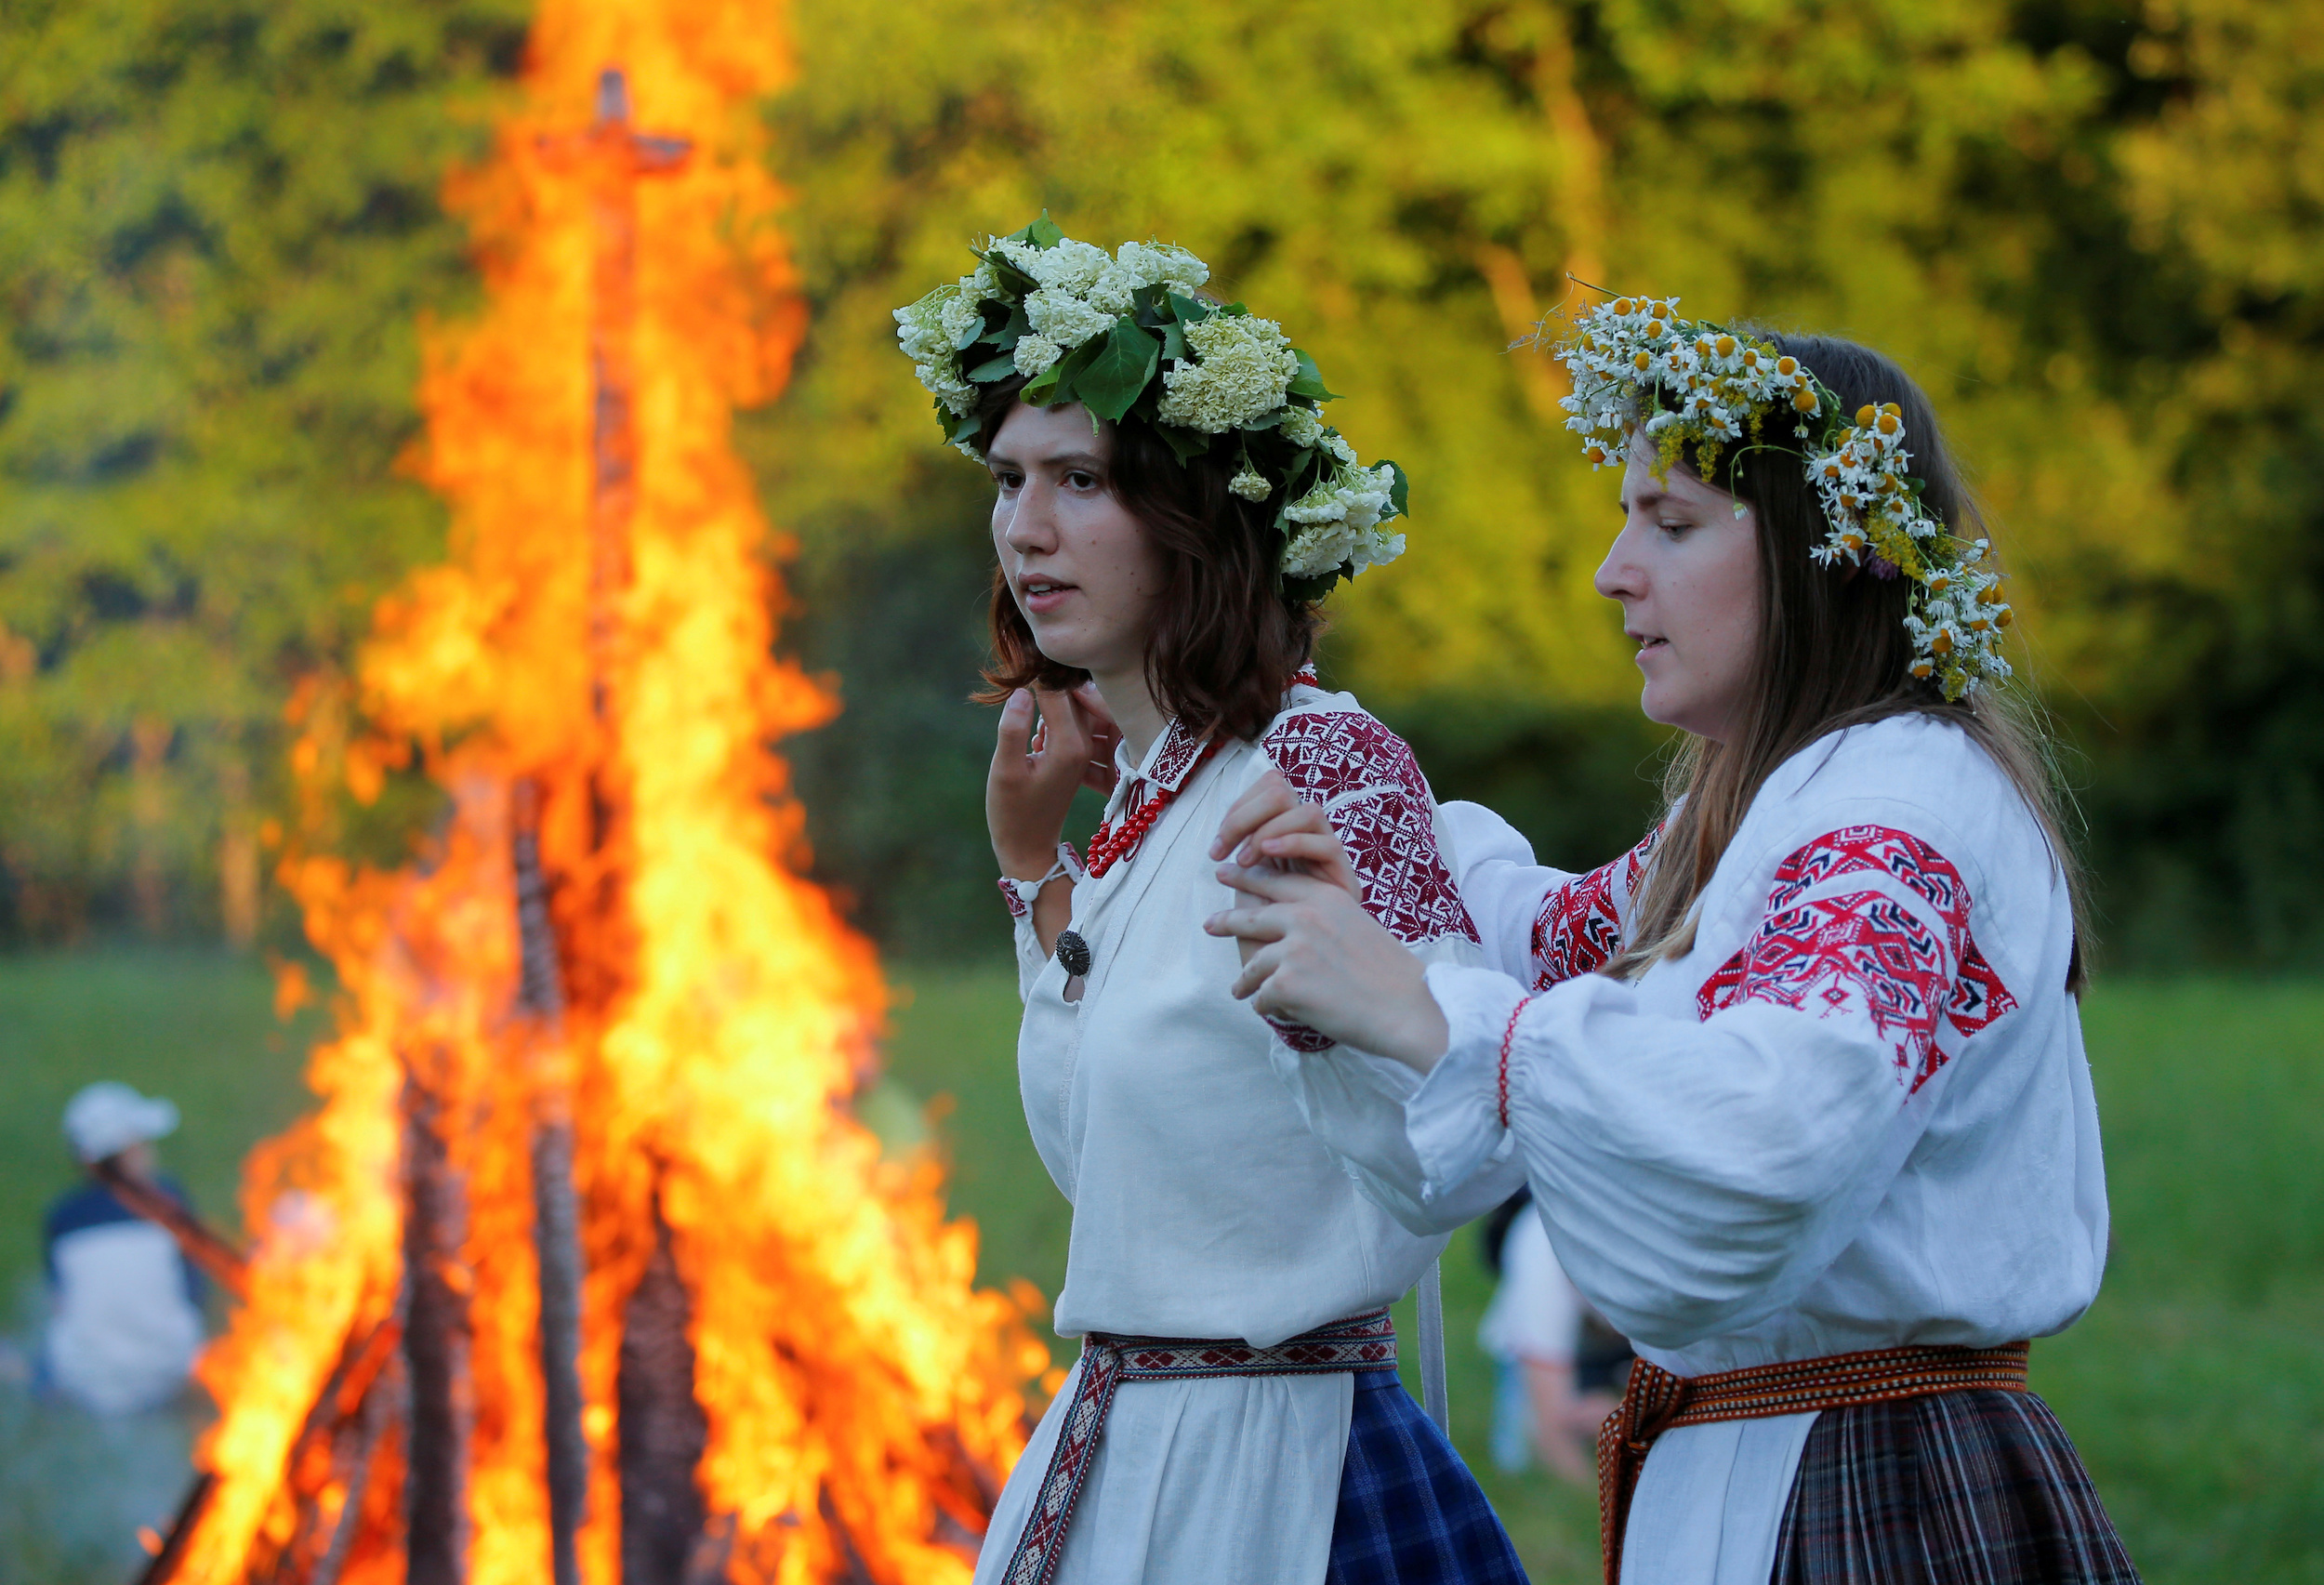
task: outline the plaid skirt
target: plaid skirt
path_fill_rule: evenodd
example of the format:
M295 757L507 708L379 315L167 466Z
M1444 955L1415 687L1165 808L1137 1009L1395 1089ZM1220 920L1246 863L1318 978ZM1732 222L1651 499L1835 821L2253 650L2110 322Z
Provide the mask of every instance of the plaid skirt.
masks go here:
M1326 1578L1327 1585L1523 1585L1526 1578L1513 1547L1471 1472L1390 1369L1355 1374L1352 1420Z
M2138 1577L2067 1434L2044 1403L2029 1392L1966 1390L1824 1411L1805 1443L1777 1543L1772 1585L2137 1585Z

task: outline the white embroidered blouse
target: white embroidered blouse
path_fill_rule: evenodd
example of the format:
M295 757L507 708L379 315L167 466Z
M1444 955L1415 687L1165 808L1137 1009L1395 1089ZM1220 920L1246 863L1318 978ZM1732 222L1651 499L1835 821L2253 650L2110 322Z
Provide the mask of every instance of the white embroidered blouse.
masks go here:
M2108 1228L2096 1116L2075 1004L2064 990L2074 935L2067 892L2038 823L2000 770L1956 727L1909 715L1826 737L1778 768L1755 800L1702 895L1692 950L1623 984L1592 973L1618 950L1653 839L1617 862L1579 877L1536 866L1522 838L1475 805L1443 808L1490 966L1434 965L1427 980L1452 1029L1448 1053L1425 1080L1378 1056L1276 1048L1275 1063L1304 1114L1380 1201L1417 1232L1457 1224L1530 1178L1561 1265L1643 1355L1682 1376L1907 1343L1997 1344L2061 1331L2087 1308L2098 1288ZM1623 1579L1657 1585L1764 1585L1800 1452L1815 1415L1680 1428L1660 1437L1646 1460L1625 1535ZM1504 1040L1508 1128L1499 1120Z
M1022 1096L1036 1149L1073 1211L1066 1277L1054 1312L1056 1331L1240 1339L1262 1347L1393 1301L1412 1287L1446 1241L1441 1232L1413 1233L1369 1198L1310 1130L1271 1068L1269 1025L1229 992L1239 967L1235 943L1204 933L1203 919L1234 901L1208 852L1228 807L1267 769L1280 770L1303 798L1324 804L1363 881L1368 909L1428 961L1476 964L1475 933L1439 848L1433 798L1407 747L1350 697L1298 684L1258 743L1228 741L1209 760L1175 727L1124 773L1107 809L1114 823L1160 787L1179 790L1130 856L1075 886L1070 927L1088 942L1092 962L1078 1000L1067 1001L1068 977L1013 904L1024 1013L1018 1053ZM1059 1580L1320 1581L1324 1577L1353 1395L1348 1375L1134 1381L1118 1389L1070 1529ZM1074 1389L1070 1381L1045 1417L998 1502L977 1569L979 1582L1004 1569ZM1303 1049L1321 1049L1312 1032L1287 1027L1283 1037Z

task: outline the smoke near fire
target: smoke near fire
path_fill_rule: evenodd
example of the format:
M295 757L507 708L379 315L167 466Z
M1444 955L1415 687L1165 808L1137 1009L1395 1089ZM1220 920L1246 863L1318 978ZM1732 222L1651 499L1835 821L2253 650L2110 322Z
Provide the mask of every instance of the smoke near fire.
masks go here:
M309 851L284 870L344 990L340 1034L311 1059L320 1110L249 1163L244 1209L254 1236L242 1305L202 1372L222 1412L198 1460L209 1474L157 1566L173 1580L962 1580L996 1484L1022 1447L1030 1380L1049 1364L1015 1301L974 1288L975 1230L945 1217L932 1164L887 1161L849 1104L866 1079L884 993L871 952L797 869L802 829L772 741L828 717L832 701L772 649L781 596L747 476L728 445L732 412L779 393L801 331L755 105L789 70L778 9L660 0L545 0L535 25L522 102L450 197L471 222L489 306L433 340L416 468L452 505L451 552L383 606L353 691L356 731L315 694L300 769L368 796L399 767L433 777L451 812L412 865L382 874Z

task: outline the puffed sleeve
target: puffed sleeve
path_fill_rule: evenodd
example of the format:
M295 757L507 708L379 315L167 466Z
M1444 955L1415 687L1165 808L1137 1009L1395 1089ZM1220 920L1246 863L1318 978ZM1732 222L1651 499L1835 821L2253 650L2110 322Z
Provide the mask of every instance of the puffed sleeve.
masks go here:
M1434 962L1481 962L1515 984L1537 987L1599 969L1620 950L1623 922L1660 828L1618 860L1581 876L1537 865L1528 841L1490 810L1457 800L1438 807L1435 832L1439 855L1458 877L1457 889L1481 937L1473 956L1442 953ZM1406 1113L1420 1078L1402 1063L1318 1039L1308 1046L1286 1034L1272 1057L1316 1136L1340 1157L1368 1195L1416 1235L1446 1232L1490 1210L1524 1182L1523 1161L1506 1140L1488 1143L1483 1163L1457 1182L1429 1183L1407 1130Z
M1941 1026L1987 1023L2008 996L1969 941L1970 888L1937 841L1883 824L1836 827L1802 840L1780 861L1760 925L1698 990L1692 1018L1644 1011L1635 985L1589 974L1533 993L1512 977L1480 968L1433 966L1427 978L1452 1030L1448 1052L1407 1102L1408 1136L1421 1176L1419 1197L1458 1196L1472 1176L1499 1179L1513 1138L1569 1275L1623 1333L1668 1349L1748 1325L1792 1301L1856 1234L1918 1139L1929 1108L1913 1101L1944 1063ZM1977 1009L1963 1010L1960 987L1975 984Z
M1382 723L1359 710L1314 710L1287 713L1261 738L1261 752L1301 799L1322 805L1360 884L1365 909L1426 961L1478 962L1478 933L1440 848L1435 801L1407 745ZM1299 1050L1324 1050L1333 1043L1302 1025L1269 1019L1280 1039Z

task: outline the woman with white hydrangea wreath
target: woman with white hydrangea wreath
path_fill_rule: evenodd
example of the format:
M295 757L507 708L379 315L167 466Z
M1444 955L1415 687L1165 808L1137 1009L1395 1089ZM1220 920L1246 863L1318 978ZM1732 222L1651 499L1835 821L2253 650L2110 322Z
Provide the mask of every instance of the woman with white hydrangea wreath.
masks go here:
M1619 298L1583 315L1557 349L1575 383L1566 406L1594 464L1622 468L1623 525L1596 577L1638 643L1644 714L1686 732L1663 822L1631 853L1584 876L1537 867L1523 839L1472 805L1446 806L1489 965L1415 964L1352 904L1338 839L1284 787L1262 780L1229 815L1215 847L1242 900L1208 924L1247 955L1235 993L1346 1044L1274 1053L1308 1121L1381 1204L1418 1233L1459 1223L1528 1182L1562 1266L1641 1355L1598 1448L1607 1585L2129 1584L2137 1577L2064 1430L2027 1385L2027 1341L2069 1326L2095 1297L2107 1243L2104 1169L2076 1005L2082 980L2073 873L2040 734L1999 686L2010 608L1928 402L1895 363L1854 343L1689 323L1668 299Z
M1427 1272L1446 1238L1410 1233L1368 1199L1308 1129L1268 1062L1273 1039L1313 1042L1310 1030L1265 1024L1226 992L1235 953L1200 926L1230 895L1212 876L1208 842L1227 808L1262 773L1284 777L1347 839L1363 905L1404 949L1431 961L1477 962L1476 934L1455 892L1432 797L1407 748L1346 694L1323 690L1309 667L1326 590L1401 553L1405 480L1393 463L1367 468L1319 412L1332 393L1276 324L1207 294L1208 268L1182 248L1129 242L1112 254L1064 236L1046 218L986 245L975 272L897 312L901 337L951 441L994 479L991 701L1003 707L986 806L1021 965L1020 1088L1037 1151L1074 1209L1067 1267L1053 1322L1084 1349L998 1499L977 1565L976 1580L1349 1585L1522 1581L1513 1549L1465 1466L1400 1385L1389 1306ZM1060 840L1068 804L1085 783L1109 794L1086 859Z

